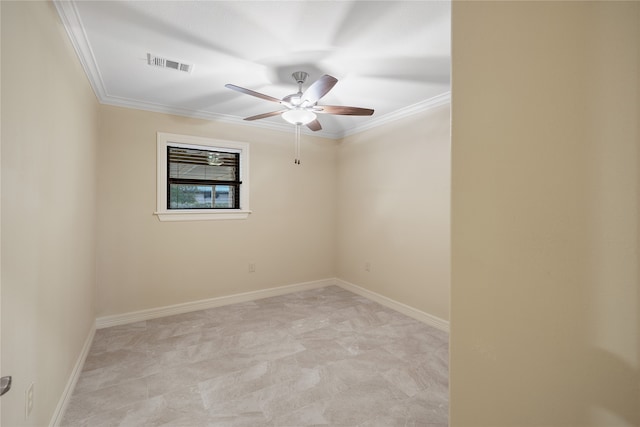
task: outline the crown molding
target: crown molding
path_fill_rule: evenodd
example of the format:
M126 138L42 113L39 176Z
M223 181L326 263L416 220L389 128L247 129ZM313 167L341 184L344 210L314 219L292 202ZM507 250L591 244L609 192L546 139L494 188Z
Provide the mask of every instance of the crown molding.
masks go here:
M219 122L224 123L290 133L293 129L291 124L287 123L278 123L270 121L246 121L237 116L227 115L198 110L194 110L161 104L145 102L112 96L107 96L99 100L101 104L167 114ZM318 136L330 139L338 139L342 137L341 133L334 133L322 130L314 132L303 126L301 130L303 134Z
M108 105L214 121L236 125L245 126L283 132L291 132L292 128L289 123L278 123L270 121L245 121L240 117L146 102L113 96L108 94L75 3L67 0L52 0L55 6L67 33L97 98L100 104ZM449 91L442 94L384 115L379 117L371 117L367 122L341 132L330 132L324 129L316 132L311 131L303 126L301 130L303 134L337 140L352 135L405 118L436 107L450 103L451 95Z
M144 102L111 96L106 96L99 100L102 104L135 109L214 121L237 125L246 126L283 132L291 132L292 124L266 121L246 121L236 116L226 115L204 111L200 111L154 103ZM446 92L434 97L384 115L377 118L372 118L364 124L348 129L343 132L329 132L325 130L314 132L302 126L301 133L331 139L339 139L400 120L443 105L449 104L451 100L451 92Z
M75 50L81 64L99 102L103 104L106 97L106 90L102 76L99 70L78 11L74 2L58 0L52 0L60 17L64 27Z
M267 121L245 121L241 118L234 116L194 110L159 104L144 102L111 96L107 96L102 98L98 95L101 104L181 116L186 117L220 122L234 125L245 126L281 132L291 132L293 125L286 123L278 123ZM366 123L341 132L329 132L325 130L313 132L304 127L301 129L303 134L337 140L371 129L391 123L440 106L449 104L451 100L450 91L442 94L376 118L372 118Z
M449 104L451 101L451 95L450 90L444 93L412 105L408 106L387 114L346 131L340 136L342 138L356 134L370 129L389 124L395 121L409 117L413 115L421 113L437 107Z

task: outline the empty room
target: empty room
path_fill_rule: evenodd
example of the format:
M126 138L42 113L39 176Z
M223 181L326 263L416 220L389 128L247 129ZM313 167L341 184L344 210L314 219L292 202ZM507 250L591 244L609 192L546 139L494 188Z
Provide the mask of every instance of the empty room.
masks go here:
M2 426L611 426L640 426L640 224L640 2L288 1L55 1L1 1L1 310Z

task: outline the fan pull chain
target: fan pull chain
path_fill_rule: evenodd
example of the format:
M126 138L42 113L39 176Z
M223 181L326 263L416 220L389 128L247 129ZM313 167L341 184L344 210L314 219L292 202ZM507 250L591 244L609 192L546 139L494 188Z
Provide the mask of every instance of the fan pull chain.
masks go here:
M295 129L295 158L294 163L299 165L301 164L300 157L300 128L301 124L296 124Z

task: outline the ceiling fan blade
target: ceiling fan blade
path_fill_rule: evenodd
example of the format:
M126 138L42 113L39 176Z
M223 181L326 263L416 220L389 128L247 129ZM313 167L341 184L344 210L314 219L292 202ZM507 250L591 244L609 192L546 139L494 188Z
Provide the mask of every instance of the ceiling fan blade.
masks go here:
M314 131L318 131L322 129L320 122L316 119L310 122L306 125L310 130Z
M369 116L373 114L375 110L366 108L343 106L332 106L322 105L314 108L313 111L319 113L341 115Z
M307 105L312 105L314 104L331 90L338 80L334 77L329 75L324 75L310 86L307 89L303 94L301 98L302 101L307 103Z
M280 111L275 111L252 116L245 118L244 119L244 120L249 121L257 120L266 118L274 116L281 114L288 110L278 110Z
M246 94L263 99L265 100L275 102L280 104L281 100L255 91L238 86L231 84L226 84L225 87Z

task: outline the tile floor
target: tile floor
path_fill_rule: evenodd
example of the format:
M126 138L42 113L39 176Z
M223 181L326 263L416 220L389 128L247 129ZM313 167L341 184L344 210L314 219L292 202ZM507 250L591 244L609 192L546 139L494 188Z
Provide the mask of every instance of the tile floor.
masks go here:
M61 426L226 426L296 426L446 426L448 421L448 335L402 314L335 286L98 330Z

